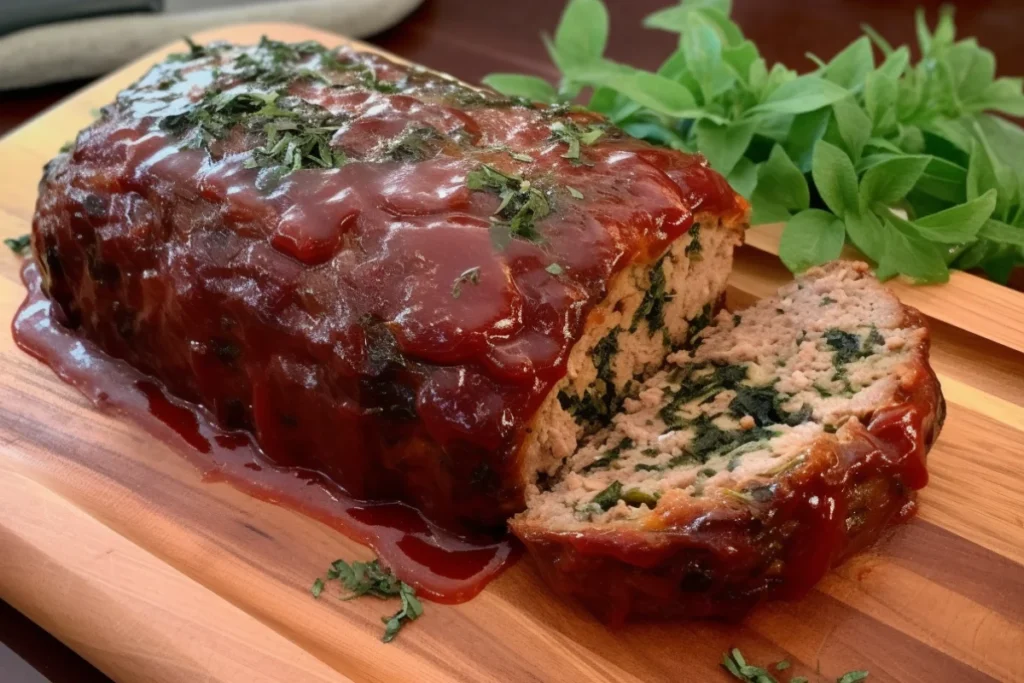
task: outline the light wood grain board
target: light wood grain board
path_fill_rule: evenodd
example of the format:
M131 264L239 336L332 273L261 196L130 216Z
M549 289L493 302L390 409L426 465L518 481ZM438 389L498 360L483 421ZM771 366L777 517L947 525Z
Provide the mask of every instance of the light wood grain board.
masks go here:
M527 560L511 568L477 598L457 607L427 604L427 614L388 645L380 643L382 604L374 601L313 600L307 591L312 580L335 558L368 558L369 552L330 528L221 484L205 484L184 459L131 423L103 413L14 346L8 332L0 337L0 595L119 681L728 681L717 665L725 649L736 646L756 663L790 660L794 666L782 674L829 680L850 669L870 669L872 681L1024 681L1024 295L960 273L947 286L920 288L894 283L897 293L932 318L935 342L933 360L949 401L948 422L929 462L933 480L921 496L921 513L876 547L836 569L803 601L762 605L742 623L642 623L609 630L575 605L551 595ZM0 237L28 232L41 166L104 105L168 49L141 60L72 97L0 141ZM741 306L770 293L790 276L775 257L772 229L758 229L738 254L729 292L730 305ZM247 25L213 31L196 38L252 43L264 34L283 40L315 39L333 45L343 39L308 28L288 25ZM0 318L10 320L25 293L18 277L19 259L0 254Z

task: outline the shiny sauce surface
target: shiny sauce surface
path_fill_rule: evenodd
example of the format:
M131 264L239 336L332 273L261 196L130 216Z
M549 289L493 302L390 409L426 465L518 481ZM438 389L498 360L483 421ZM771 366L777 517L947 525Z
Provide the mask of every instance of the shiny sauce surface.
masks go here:
M373 55L266 41L249 48L205 46L160 64L127 90L46 169L32 229L42 292L54 302L53 317L108 354L159 380L171 394L207 409L217 425L253 435L266 457L278 465L321 472L360 500L398 499L414 503L432 520L465 528L498 528L524 505L525 480L518 451L541 404L566 372L566 359L614 276L629 264L652 261L690 228L698 211L740 218L747 206L701 158L630 139L596 114L509 99Z
M369 502L356 500L329 479L315 471L278 466L266 458L248 433L225 430L215 425L207 411L172 396L159 384L122 361L113 359L54 319L52 302L41 292L39 269L29 261L21 273L29 293L11 326L20 347L52 368L64 380L77 388L98 407L121 413L180 452L202 473L204 483L224 482L262 500L292 509L326 524L373 549L382 561L421 595L440 602L457 603L470 599L518 557L521 551L512 539L462 536L435 525L410 506L394 502Z

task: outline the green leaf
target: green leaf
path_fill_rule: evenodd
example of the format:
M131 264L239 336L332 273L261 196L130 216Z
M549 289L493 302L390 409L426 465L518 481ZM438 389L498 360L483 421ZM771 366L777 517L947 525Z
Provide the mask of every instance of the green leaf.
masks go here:
M809 208L810 198L808 185L805 177L780 146L775 145L768 158L760 167L758 173L757 194L790 211L801 211Z
M749 79L751 68L754 63L759 57L758 49L754 43L748 40L745 40L738 45L724 48L722 52L722 58L724 63L732 69L738 79L743 82L749 84Z
M834 57L822 71L822 76L829 81L849 90L856 90L862 87L866 76L874 70L874 59L870 39L866 35L856 40Z
M809 172L811 168L813 151L817 143L824 136L833 112L828 108L823 108L816 111L798 115L794 118L784 145L786 152L802 172Z
M754 130L754 121L740 121L726 125L719 125L707 120L701 120L694 126L697 143L697 147L706 157L714 169L723 175L728 175L747 149L752 139Z
M797 114L816 110L830 105L846 96L848 92L845 88L813 75L805 75L783 83L769 95L765 101L747 111L744 115L772 112L776 113Z
M973 241L980 229L989 219L996 205L996 194L993 189L983 195L969 202L926 216L917 218L913 223L918 229L922 236L934 242L954 244Z
M764 194L759 187L755 187L750 199L752 208L751 223L753 225L771 224L788 221L791 216L791 212L784 206L775 201L770 197Z
M978 238L991 241L1000 244L1013 246L1024 248L1024 228L1013 226L996 220L988 219L981 227L977 234Z
M698 106L691 92L685 87L662 76L606 60L601 61L573 72L571 76L573 80L596 87L606 87L616 91L659 114L680 118L707 118L723 124L727 119L708 113Z
M793 272L801 272L812 266L836 259L840 255L845 239L844 223L828 212L815 209L808 209L794 216L787 222L779 244L779 255L784 264Z
M993 83L995 75L995 58L991 51L980 48L973 38L953 45L943 56L943 61L947 69L948 77L952 79L954 90L959 100L965 104L976 99Z
M482 83L504 95L511 97L521 97L533 101L553 103L558 100L557 92L553 86L543 79L534 76L503 73L493 73L484 77Z
M857 211L859 206L857 177L853 164L848 155L837 147L822 140L815 146L812 162L812 175L818 192L826 204L837 216L842 217L847 213Z
M722 37L724 43L729 46L737 45L744 40L742 32L736 24L729 19L732 4L727 0L689 0L674 7L670 7L656 12L645 18L643 22L644 27L659 29L682 34L696 14L707 20L713 22Z
M1004 285L1008 283L1009 278L1015 267L1024 263L1019 249L1005 245L989 243L990 248L979 265L988 277L994 281Z
M622 129L628 134L634 137L675 149L686 151L695 151L682 136L670 128L660 123L649 121L637 121L622 124Z
M966 184L967 170L952 162L936 157L932 157L918 181L915 189L947 202L958 204L966 201Z
M896 79L900 78L905 72L910 62L910 50L905 46L902 46L888 54L885 60L875 73L877 73L887 78Z
M967 108L972 111L978 111L994 110L1013 116L1019 117L1024 116L1024 92L1022 92L1022 79L1016 78L1000 78L991 84L973 100L967 103Z
M885 222L885 248L877 268L876 274L881 279L888 279L897 274L905 275L915 282L924 283L938 283L948 281L948 269L940 251L936 246L915 235L906 233L889 221Z
M897 85L896 79L880 72L873 72L866 77L864 92L866 111L872 122L874 130L884 134L894 129L897 123L896 111Z
M868 24L862 23L860 26L862 31L869 37L874 45L886 56L893 52L893 47L878 31Z
M563 72L568 73L578 68L586 66L600 59L605 50L609 29L609 19L607 10L601 0L570 0L563 13L555 34L553 44L557 56L556 63Z
M869 206L875 203L891 205L903 198L916 184L931 160L931 157L922 155L895 156L873 166L866 171L860 183L860 198L863 206Z
M952 9L944 6L940 11L940 18L934 34L930 33L923 8L918 8L915 14L915 24L919 46L922 54L926 57L941 51L949 46L955 38L955 30L952 19Z
M750 199L752 193L758 181L758 166L748 159L744 157L737 162L727 177L728 182L735 191L745 198Z
M885 233L882 224L873 213L865 211L847 213L844 219L847 234L852 242L859 250L876 263L880 262L885 250Z
M705 102L709 102L732 86L736 76L722 63L722 41L716 29L698 13L694 13L692 18L683 31L681 45L689 71L700 87Z
M832 106L838 130L847 152L855 162L860 158L863 148L872 133L872 121L853 97L847 97L835 102Z

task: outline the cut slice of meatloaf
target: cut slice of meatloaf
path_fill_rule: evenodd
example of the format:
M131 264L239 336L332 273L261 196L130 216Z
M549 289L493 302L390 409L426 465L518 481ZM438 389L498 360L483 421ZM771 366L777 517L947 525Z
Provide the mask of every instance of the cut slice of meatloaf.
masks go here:
M158 378L175 394L207 407L224 426L251 431L266 454L277 463L322 471L360 498L404 499L441 522L498 526L524 507L524 494L539 469L551 474L576 450L577 439L602 427L668 353L684 349L720 298L747 217L747 205L701 157L658 148L627 136L596 114L509 98L367 52L264 40L257 46L198 45L163 62L122 93L44 172L31 239L46 291L62 320L111 354Z
M929 334L919 313L904 306L872 277L866 265L839 262L812 270L774 296L738 313L721 312L690 349L670 355L667 367L641 384L608 426L591 436L553 477L541 478L528 495L527 509L510 522L550 582L614 621L629 615L723 616L741 613L762 597L793 597L806 592L829 567L876 538L884 525L913 511L915 491L926 484L925 456L942 425L944 405L937 379L928 364Z

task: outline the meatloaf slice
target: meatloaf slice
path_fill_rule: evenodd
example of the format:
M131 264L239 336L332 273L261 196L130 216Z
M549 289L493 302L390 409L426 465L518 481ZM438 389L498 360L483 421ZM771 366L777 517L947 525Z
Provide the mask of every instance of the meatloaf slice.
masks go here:
M553 472L576 450L576 439L603 427L639 382L690 340L718 301L746 221L747 205L700 157L654 147L628 137L595 114L515 100L370 53L264 40L255 46L197 45L159 65L126 90L44 172L31 239L46 291L62 319L109 353L162 380L174 394L205 406L227 427L251 431L269 458L279 463L323 471L358 497L408 500L441 522L499 526L524 507L524 493L540 471Z
M770 298L736 314L723 312L699 335L693 349L672 354L665 369L644 382L607 427L592 435L553 478L543 480L528 494L527 509L510 522L551 583L613 620L638 615L718 616L741 613L763 596L795 597L807 591L829 567L875 538L886 524L913 511L914 491L926 484L925 455L943 423L944 405L937 380L928 363L929 334L918 312L905 307L860 264L836 263L811 271Z

